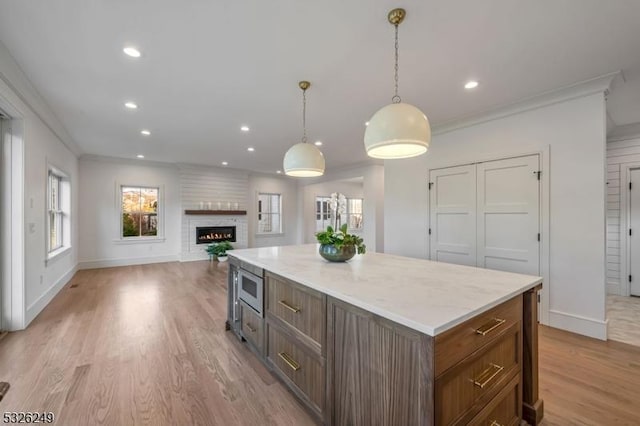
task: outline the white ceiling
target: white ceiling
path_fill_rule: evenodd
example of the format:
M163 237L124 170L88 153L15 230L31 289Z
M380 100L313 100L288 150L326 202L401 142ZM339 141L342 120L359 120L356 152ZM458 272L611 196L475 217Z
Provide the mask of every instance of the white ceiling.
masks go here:
M233 167L273 173L282 166L283 153L301 138L301 93L296 83L303 78L313 82L308 94L308 132L311 140L322 140L328 169L368 160L363 147L364 122L378 109L389 102L393 91L393 29L385 17L392 7L405 6L409 15L400 28L400 93L404 101L418 105L436 125L620 69L626 80L609 96L609 116L618 126L640 121L640 1L634 0L466 0L397 2L389 0L314 1L286 0L205 1L145 0L128 1L48 0L0 0L0 39L85 153L130 158L142 152L148 160L219 165L224 159ZM122 48L129 43L140 48L144 56L136 61L122 54ZM479 79L481 86L472 92L463 90L465 80ZM141 107L136 111L125 110L123 103L134 99ZM144 127L154 132L148 139L138 133ZM249 124L251 132L241 133L239 126ZM248 145L257 148L253 154L246 151Z

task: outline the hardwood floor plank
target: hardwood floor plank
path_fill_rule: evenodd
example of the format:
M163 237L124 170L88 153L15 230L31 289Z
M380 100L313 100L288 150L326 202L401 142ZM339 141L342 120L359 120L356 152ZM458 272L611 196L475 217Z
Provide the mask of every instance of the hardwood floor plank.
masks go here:
M0 404L0 411L53 411L58 425L313 425L314 421L299 403L235 336L223 330L226 317L226 264L205 261L134 266L79 271L71 281L25 331L10 333L0 343L0 380L11 382L11 387ZM602 342L541 326L540 333L540 393L545 402L545 425L637 425L640 417L640 349L617 342Z

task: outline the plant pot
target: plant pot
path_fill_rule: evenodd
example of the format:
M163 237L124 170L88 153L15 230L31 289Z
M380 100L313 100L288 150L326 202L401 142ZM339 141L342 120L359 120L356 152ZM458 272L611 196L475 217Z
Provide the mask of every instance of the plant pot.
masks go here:
M219 262L226 262L228 260L228 256L226 255L220 255L217 257Z
M349 245L343 246L339 248L332 244L321 244L319 250L319 254L325 259L332 262L344 262L353 258L356 253L356 247L353 245Z

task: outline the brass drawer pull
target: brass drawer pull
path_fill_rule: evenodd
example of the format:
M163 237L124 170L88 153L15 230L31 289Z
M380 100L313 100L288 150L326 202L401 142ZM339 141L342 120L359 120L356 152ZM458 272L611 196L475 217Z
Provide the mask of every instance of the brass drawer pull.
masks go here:
M291 356L284 352L279 352L278 354L281 359L292 369L297 372L301 367L300 366Z
M491 363L489 368L482 372L478 378L471 380L474 384L482 389L490 383L498 374L504 370L504 367Z
M294 313L297 313L301 311L301 309L297 307L292 306L285 301L284 300L280 300L278 303L282 306L291 311Z
M503 426L495 420L494 419L490 425L491 426Z
M251 333L255 333L256 332L256 328L255 328L250 325L251 324L247 322L246 324L245 324L247 328Z
M505 319L495 318L494 317L491 321L485 324L476 330L476 334L480 335L485 336L492 331L504 324L506 321Z

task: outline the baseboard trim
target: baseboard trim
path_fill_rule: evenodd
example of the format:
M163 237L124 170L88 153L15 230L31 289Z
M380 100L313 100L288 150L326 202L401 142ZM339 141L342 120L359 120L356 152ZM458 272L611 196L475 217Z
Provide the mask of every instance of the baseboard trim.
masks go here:
M611 295L621 295L621 287L620 283L614 282L607 282L606 287L606 294Z
M66 273L61 277L33 303L27 307L26 316L24 326L25 329L51 301L59 292L73 277L78 270L78 265L75 265Z
M601 340L607 340L608 319L604 321L598 320L564 312L552 310L549 311L550 327L558 328Z
M122 266L126 266L148 264L172 262L178 261L179 259L177 255L168 255L166 256L148 257L132 258L110 259L88 261L80 262L78 269L83 270L87 269L106 268Z
M200 261L209 259L209 255L205 252L201 253L182 253L180 257L180 261L183 262Z

